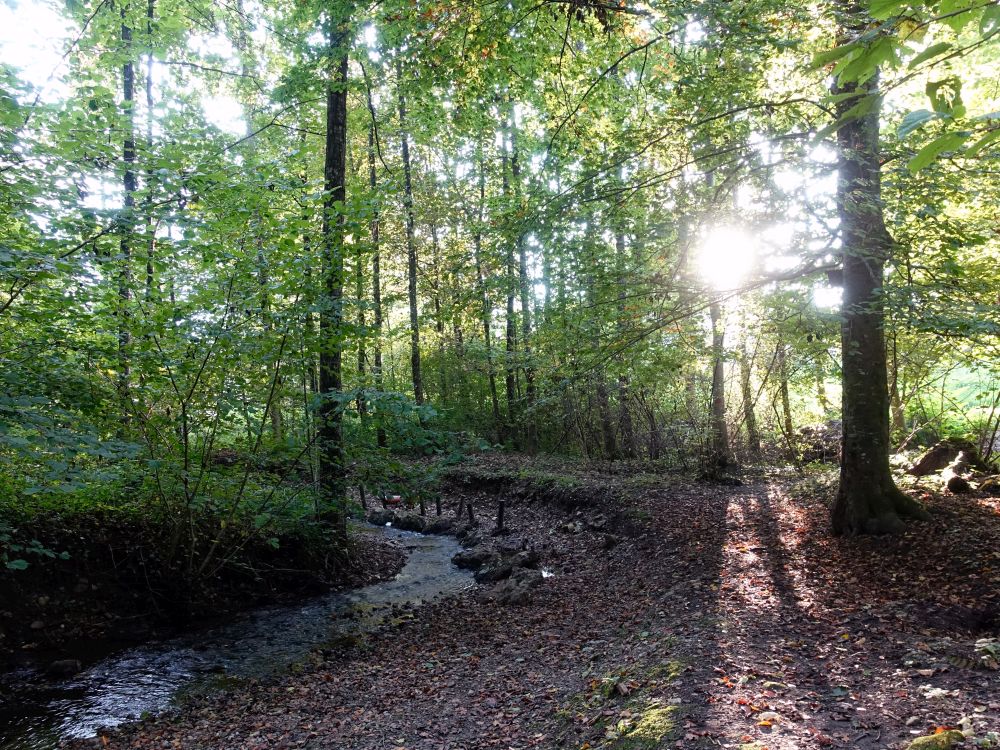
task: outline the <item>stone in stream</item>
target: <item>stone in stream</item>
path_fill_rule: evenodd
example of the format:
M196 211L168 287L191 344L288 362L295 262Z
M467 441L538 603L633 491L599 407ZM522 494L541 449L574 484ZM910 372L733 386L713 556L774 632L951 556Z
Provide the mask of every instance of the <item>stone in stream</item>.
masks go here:
M393 517L392 525L401 530L420 532L424 532L427 526L427 522L426 518L415 514L396 512Z
M471 549L463 550L457 553L452 557L452 561L457 567L465 569L479 569L495 554L489 549L481 545Z
M368 522L376 525L383 526L394 521L394 511L386 509L373 509L368 512L366 517Z
M434 519L427 524L424 530L425 533L447 535L453 533L455 527L455 523L453 519L440 517Z
M82 665L80 661L76 659L66 659L62 660L53 661L48 667L45 674L50 677L69 677L77 674L82 671Z

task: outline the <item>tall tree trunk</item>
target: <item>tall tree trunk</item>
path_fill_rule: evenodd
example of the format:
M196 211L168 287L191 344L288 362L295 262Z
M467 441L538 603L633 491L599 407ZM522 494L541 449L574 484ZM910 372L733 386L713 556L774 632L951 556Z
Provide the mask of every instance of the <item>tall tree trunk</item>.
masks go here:
M318 438L320 445L320 489L328 505L325 515L341 546L346 545L346 472L342 429L343 405L337 400L342 392L344 243L347 121L348 54L351 35L349 10L345 9L330 20L329 43L333 64L326 92L326 137L322 236L323 240L323 301L320 320L320 387L322 398L319 414Z
M629 377L625 371L625 364L624 359L620 354L617 358L622 369L618 377L619 431L621 435L621 446L624 457L629 459L634 458L636 453L635 444L634 429L630 407ZM624 230L620 229L616 232L615 242L616 250L616 261L618 265L619 302L618 309L618 329L620 337L623 341L627 335L626 326L627 313L625 300L626 290L628 286L626 270L626 239Z
M726 420L724 347L724 326L721 319L722 315L720 303L713 301L710 305L710 314L712 329L712 350L713 370L711 394L711 452L708 470L713 471L724 468L732 463Z
M782 409L782 429L785 439L790 451L794 450L794 427L791 410L790 402L789 379L786 344L779 342L776 351L776 361L778 372L778 383L779 393Z
M401 149L404 173L404 193L403 198L406 230L408 297L410 329L411 363L412 382L414 393L414 399L417 405L423 405L424 399L421 366L420 340L417 289L418 268L415 235L410 153L406 123L406 105L401 83L402 67L397 65L398 108L400 125Z
M595 391L598 403L605 456L609 460L615 460L618 456L616 433L610 403L609 392L603 369L595 373L596 383Z
M740 382L743 413L747 439L747 446L749 454L754 458L759 458L761 453L761 441L755 413L756 400L751 385L751 361L747 350L745 336L740 345Z
M883 301L884 267L894 243L885 226L881 198L879 147L880 96L877 75L862 84L850 82L836 86L835 93L849 95L838 104L838 117L846 113L862 97L874 97L875 104L866 115L845 121L836 129L840 156L837 190L837 204L840 221L843 270L842 353L843 433L840 482L831 517L834 534L872 534L900 532L904 527L903 518L929 518L925 510L896 487L889 466L889 412ZM841 29L839 43L849 43L865 31L869 20L861 5L843 1L839 4Z
M122 428L128 427L131 417L131 325L132 243L135 230L135 194L137 190L137 178L135 170L136 148L134 131L135 87L135 71L132 59L133 45L133 34L127 18L128 8L127 3L120 10L121 22L120 33L125 61L122 66L122 81L124 128L125 134L122 153L124 165L123 183L124 195L121 228L118 282L117 336L118 340L118 374L117 381L120 403Z
M367 402L365 390L367 386L366 378L367 358L365 335L366 318L364 304L364 252L362 243L356 243L357 250L355 258L355 288L358 334L357 353L358 393L356 401L356 406L359 417L363 420L367 417Z
M380 216L380 205L377 198L377 184L375 126L374 122L369 126L368 143L369 184L372 198L375 202L370 223L372 250L372 289L374 334L373 335L373 366L372 371L375 389L381 393L383 386L382 334L383 318L381 290ZM377 428L377 445L381 448L387 447L387 434L380 421Z
M152 161L150 160L146 172L146 195L144 201L146 228L146 271L144 299L148 304L154 300L154 295L159 298L159 290L156 285L154 264L155 250L155 225L152 208L152 192L153 176ZM147 158L151 158L153 145L153 58L153 53L149 51L146 56L145 90L146 106L146 140ZM149 50L153 49L153 22L155 18L155 0L147 0L146 44Z
M832 409L825 387L825 374L821 369L816 375L816 397L825 420Z
M517 395L516 372L516 333L515 304L517 285L515 274L515 257L513 243L506 239L505 284L507 293L506 300L506 335L505 384L507 407L507 417L510 437L518 448L520 443L517 425L516 409ZM509 199L510 189L510 178L508 172L508 156L505 143L501 156L502 191L505 199Z
M485 191L486 178L481 149L477 159L479 172L478 177L479 197L473 239L474 257L477 279L477 285L481 298L481 317L487 361L487 373L496 439L498 443L503 442L503 424L500 410L494 362L493 339L491 325L492 309L484 277L482 258L482 227L486 196Z
M518 257L518 282L521 310L521 326L522 338L521 342L525 383L524 448L529 454L535 452L538 446L537 419L534 409L536 400L534 367L532 361L531 339L532 333L532 309L530 287L527 268L527 251L525 234L519 226L516 230ZM509 119L511 143L511 170L514 200L519 212L522 188L516 125L512 106Z
M431 226L433 273L434 288L433 293L433 300L435 331L437 335L439 387L441 405L445 405L449 392L446 361L445 325L441 303L442 289L441 257L439 235L436 221L432 221Z

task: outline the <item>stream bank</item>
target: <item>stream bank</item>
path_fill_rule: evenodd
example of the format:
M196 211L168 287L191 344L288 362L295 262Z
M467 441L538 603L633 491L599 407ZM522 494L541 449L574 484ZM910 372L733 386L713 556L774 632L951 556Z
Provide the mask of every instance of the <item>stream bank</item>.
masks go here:
M71 678L58 678L30 664L5 675L0 682L0 750L48 750L67 740L92 737L100 730L159 713L193 697L272 677L308 661L317 649L332 648L338 643L352 643L383 624L407 619L410 609L434 598L459 592L471 584L471 575L451 565L451 558L460 548L456 540L441 536L425 536L385 527L366 530L359 535L400 553L407 560L396 576L384 581L353 590L331 593L293 604L259 608L209 628L195 629L170 639L121 650L94 660Z
M213 576L191 577L181 562L163 556L163 529L154 523L111 513L39 516L21 524L16 534L51 553L32 555L25 570L0 570L0 672L24 667L69 672L74 659L86 663L123 646L169 636L178 631L252 608L292 601L334 589L357 588L394 576L404 564L403 552L366 535L354 540L347 556L333 555L323 532L278 535L271 544L261 538L245 545ZM205 533L206 545L214 537Z
M992 635L983 616L997 610L1000 503L988 498L929 498L934 521L914 524L898 539L842 539L829 535L829 484L770 476L747 477L743 487L725 487L639 472L599 473L570 466L550 468L597 498L601 486L610 488L607 503L571 511L540 498L520 501L486 487L469 495L484 526L495 516L496 500L506 499L511 539L522 536L555 574L518 605L502 604L485 585L424 606L410 616L374 629L358 643L342 643L300 672L196 700L180 711L108 733L98 746L135 750L168 747L245 750L305 747L315 750L551 750L558 747L631 750L767 747L773 750L897 750L940 726L965 726L982 748L1000 725L997 672L956 666L974 662L977 642ZM499 469L522 478L539 460L513 456ZM453 517L458 496L445 503Z

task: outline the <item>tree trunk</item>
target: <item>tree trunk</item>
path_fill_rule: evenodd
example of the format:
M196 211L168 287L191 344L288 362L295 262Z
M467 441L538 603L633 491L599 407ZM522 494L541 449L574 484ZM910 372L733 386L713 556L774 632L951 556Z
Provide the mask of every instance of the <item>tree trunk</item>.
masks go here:
M437 338L438 367L440 400L441 406L445 405L449 393L446 363L445 325L441 301L442 289L441 255L439 235L436 221L431 221L433 276L433 302L435 329Z
M482 259L482 226L485 203L485 165L480 152L478 160L479 178L479 197L476 221L473 238L474 258L477 277L477 286L480 291L481 301L481 316L487 361L487 372L496 438L498 443L503 441L503 431L494 363L491 323L492 310L484 277Z
M519 226L516 230L517 237L519 294L520 298L522 339L521 343L525 384L524 448L529 454L537 451L538 435L536 417L534 410L536 397L535 388L535 374L531 356L532 315L531 292L527 268L527 252L525 235ZM511 139L511 168L514 202L520 211L521 183L521 174L517 141L517 133L512 107L509 120Z
M131 396L130 391L131 369L131 313L130 308L132 276L132 244L135 227L135 194L137 190L137 178L135 170L136 148L134 131L135 87L135 71L132 59L133 39L132 30L127 19L128 5L124 5L120 12L121 19L120 36L124 50L125 61L122 66L124 130L125 134L122 153L124 165L123 183L124 195L121 227L118 285L117 335L118 341L118 369L117 380L121 411L121 421L123 430L129 424L131 416Z
M159 290L156 283L154 266L155 248L155 225L152 208L152 191L153 177L152 160L149 160L146 172L146 196L144 200L146 228L146 271L144 299L148 304L154 300L154 288L156 292L155 296L159 298ZM146 142L147 154L151 156L153 145L153 55L150 50L146 57L145 93L146 103ZM155 0L148 0L147 7L146 40L147 48L152 51L153 46L152 35L155 16Z
M842 349L843 435L839 490L832 511L832 527L835 534L874 534L899 532L904 528L903 518L928 519L926 511L896 487L889 467L889 412L882 286L884 265L890 254L893 241L885 226L881 201L879 150L879 100L866 115L846 121L836 130L840 157L837 190L837 206L840 219L843 271ZM842 2L840 44L854 40L867 26L867 16L852 2ZM836 88L835 93L879 98L877 74L862 85L851 81ZM838 115L842 115L858 101L850 96L838 104Z
M345 215L343 209L345 199L347 116L348 50L351 35L349 17L344 12L330 20L329 41L334 66L327 88L326 146L324 167L323 244L323 301L320 320L320 387L322 398L319 414L318 438L320 445L320 489L327 504L325 516L333 529L341 546L346 545L346 476L342 427L343 405L336 400L342 392L344 240Z
M401 149L404 174L404 192L403 199L405 216L407 255L408 299L409 309L412 381L415 403L421 406L424 402L424 398L421 368L420 338L417 293L417 282L418 268L415 235L410 155L408 137L406 129L406 109L405 98L401 86L402 67L397 67L398 106L400 125Z
M605 455L608 460L615 460L618 456L616 434L611 409L608 389L603 370L599 370L596 374L596 386L595 390L598 402Z
M778 372L778 381L779 393L782 409L782 428L789 451L794 451L794 427L790 404L789 380L786 345L779 341L776 351L776 360Z
M369 127L368 144L369 184L371 191L371 199L375 202L370 223L372 250L372 289L373 311L373 363L372 372L375 389L381 393L383 386L382 335L383 317L381 290L380 217L380 209L378 201L376 159L375 127L374 123ZM380 422L377 428L377 446L384 449L387 445L387 436L384 428Z
M515 257L513 245L508 239L504 240L507 247L505 270L505 276L507 293L506 302L506 347L505 380L509 433L516 446L519 446L516 411L517 392L516 381L516 336L515 303L517 284L515 276ZM510 181L508 173L508 158L505 145L501 160L503 196L508 199L510 191Z
M709 465L709 471L725 468L732 463L729 445L728 432L726 420L724 349L724 327L721 320L721 304L713 301L710 306L710 313L712 329L712 347L713 365L711 409L711 451Z
M754 458L760 458L761 448L760 436L755 413L755 398L751 384L751 362L747 351L745 338L741 341L740 356L740 384L744 421L747 437L747 446L749 454Z

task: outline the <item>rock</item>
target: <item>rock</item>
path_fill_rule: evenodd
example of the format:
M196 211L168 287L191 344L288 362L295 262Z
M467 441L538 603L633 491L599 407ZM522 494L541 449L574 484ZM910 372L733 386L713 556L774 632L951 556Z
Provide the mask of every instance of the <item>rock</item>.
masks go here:
M542 583L543 577L541 571L523 568L517 570L506 580L496 587L493 593L497 601L502 604L512 605L525 604L530 598L532 591Z
M42 620L37 620L32 622L29 626L31 630L41 630L45 628L45 624Z
M527 549L528 542L524 537L518 536L512 536L500 540L497 547L499 553L505 555L512 555Z
M492 583L511 577L514 567L510 560L506 560L498 555L494 555L475 575L475 580L479 583Z
M960 731L956 730L949 730L936 734L919 737L911 742L907 747L907 750L950 750L957 743L962 742L965 738L964 734Z
M468 527L465 532L459 535L459 540L463 547L468 548L479 546L484 542L485 538L481 531L472 527Z
M394 511L386 509L373 509L368 511L366 518L368 522L376 525L383 526L387 523L393 522L395 515Z
M608 520L604 514L597 514L586 519L585 523L587 527L592 530L599 531L603 530L607 526Z
M960 440L946 440L938 443L923 454L906 472L916 476L924 476L944 469L963 453L967 454L966 461L969 465L981 470L988 470L986 466L979 457L976 447L970 441Z
M427 522L426 517L414 514L403 512L394 512L392 524L398 529L417 532L424 532L427 526Z
M991 476L980 482L977 488L979 492L983 493L989 496L996 497L1000 496L1000 476Z
M526 550L516 554L509 559L513 568L536 568L540 559L539 554L534 550Z
M580 521L573 521L562 524L559 528L560 530L566 532L566 533L577 534L581 533L584 529L584 524Z
M971 491L971 486L968 480L961 476L952 474L948 474L946 469L946 473L942 475L945 480L945 486L947 490L955 494L967 493Z
M452 561L457 567L465 569L479 569L489 561L494 555L493 551L481 545L471 549L463 550L452 557Z
M946 488L953 493L963 493L971 491L971 486L966 476L973 460L971 455L966 451L961 451L954 460L943 470L941 475Z
M52 662L48 667L46 671L47 676L52 677L69 677L77 674L82 671L82 665L80 661L76 659L66 659Z
M455 526L454 520L441 517L437 517L427 524L423 533L445 535L453 533Z
M621 537L608 533L603 535L602 546L604 550L611 550L621 542Z

